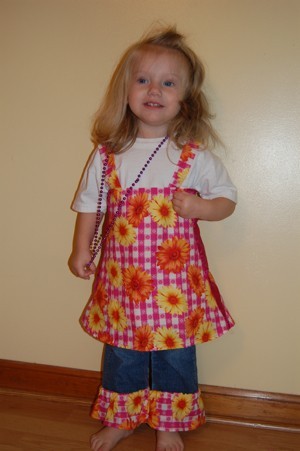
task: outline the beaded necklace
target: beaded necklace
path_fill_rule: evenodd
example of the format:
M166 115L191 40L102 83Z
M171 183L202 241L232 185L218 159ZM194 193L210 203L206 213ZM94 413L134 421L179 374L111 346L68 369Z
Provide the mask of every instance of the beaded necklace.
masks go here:
M91 260L87 263L86 268L89 268L95 259L102 247L117 218L120 216L122 206L123 206L126 200L135 186L140 180L143 174L151 162L154 157L160 149L168 139L166 135L151 154L136 177L134 181L126 190L122 198L119 202L116 210L112 220L106 229L104 236L101 234L98 236L101 219L101 210L105 180L108 163L108 158L107 154L103 163L103 167L101 176L99 192L97 204L96 220L95 225L95 229L93 238L91 246Z

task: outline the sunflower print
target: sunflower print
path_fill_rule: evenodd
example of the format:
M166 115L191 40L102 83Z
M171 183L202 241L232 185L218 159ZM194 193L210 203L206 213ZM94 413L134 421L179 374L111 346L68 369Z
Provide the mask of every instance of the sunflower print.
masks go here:
M148 419L147 421L151 428L156 429L158 428L159 424L160 417L160 413L157 408L157 404L156 399L150 397L149 398L149 412Z
M98 304L101 308L105 306L107 302L108 298L108 296L106 290L103 285L102 282L99 282L93 296L93 301Z
M124 269L123 274L123 281L126 293L131 301L138 303L145 300L149 298L150 295L154 288L153 282L151 276L147 272L142 270L142 268L133 266L129 266L128 268Z
M136 233L133 227L128 221L125 217L120 217L116 219L114 226L113 232L116 239L122 246L129 246L133 244L135 242L136 238Z
M179 170L177 176L178 184L181 186L187 177L188 173L189 173L189 169L187 168Z
M192 409L192 405L193 399L192 394L183 394L179 393L181 394L176 395L173 400L172 403L172 411L173 417L177 419L177 420L181 420L187 416L188 416Z
M164 286L159 289L156 298L158 306L163 309L167 312L173 314L177 314L179 315L187 311L187 301L185 295L181 291L181 290L175 287L171 286Z
M171 200L167 198L162 195L156 195L150 203L149 207L149 211L151 215L153 220L159 225L165 228L168 227L174 227L177 219L177 216L173 208Z
M110 175L108 179L108 182L110 187L111 199L112 203L116 203L120 200L121 194L121 187L118 176L116 170L113 170Z
M109 404L107 408L106 419L110 421L113 421L114 418L116 413L118 412L118 394L114 392L113 394L112 392L109 400Z
M210 285L209 280L206 280L205 285L205 293L208 305L213 309L215 309L217 308L217 304L215 299L211 291L211 289Z
M193 158L194 156L191 148L190 143L183 145L181 157L182 161L187 162L189 158Z
M183 347L183 342L181 338L179 337L178 333L174 328L170 327L171 328L163 327L159 327L154 334L154 343L155 347L159 350L163 350L181 348Z
M128 204L127 218L129 223L134 227L138 227L145 217L149 215L148 209L149 205L149 201L147 193L138 193L137 195L130 197Z
M200 298L204 292L205 294L205 286L200 268L194 265L190 265L188 269L187 276L188 274L188 280L194 292L195 292Z
M203 308L199 307L194 310L191 313L187 319L186 317L185 323L186 333L188 337L194 336L198 331L203 321L204 316L205 312Z
M195 337L197 342L203 343L206 342L210 341L217 337L217 333L211 321L208 322L204 322L204 323L200 325L199 329L197 332Z
M117 261L113 260L114 259L109 259L106 264L106 268L109 280L113 286L118 287L122 286L122 272L120 266Z
M120 303L116 300L113 300L109 302L108 307L108 314L111 324L113 328L119 331L122 331L127 328L127 318L126 318L124 310Z
M171 201L174 189L179 189L189 172L198 145L189 143L183 149L169 186L163 188L136 186L129 192L121 187L113 155L108 153L108 166L105 180L109 188L105 227L109 227L96 275L92 296L81 318L81 323L88 333L101 341L114 345L143 352L182 348L196 343L209 341L230 329L234 323L225 306L217 286L209 272L204 248L194 220L189 220L179 217L174 210ZM125 195L127 196L123 202L119 203ZM195 189L189 190L196 194Z
M147 324L140 327L135 331L134 338L134 349L140 351L151 351L153 348L153 332L151 328L148 324Z
M141 411L144 394L144 390L141 390L136 392L128 394L128 398L126 402L126 408L127 412L131 415L136 415L140 413Z
M91 307L90 313L89 311L88 321L89 327L92 332L97 332L97 333L103 330L105 326L105 322L103 314L101 310L97 304L96 304Z
M160 268L168 273L172 272L177 273L181 271L188 260L190 252L190 246L188 242L182 238L175 237L166 240L158 247L158 251L156 253L157 263Z

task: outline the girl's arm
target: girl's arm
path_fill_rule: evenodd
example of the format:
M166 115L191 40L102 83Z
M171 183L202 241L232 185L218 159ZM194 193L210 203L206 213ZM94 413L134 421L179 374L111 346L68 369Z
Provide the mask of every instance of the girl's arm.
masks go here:
M172 199L174 209L178 215L184 218L195 218L208 221L218 221L226 218L234 212L236 203L224 197L220 197L208 200L192 194L180 190L174 193L173 200Z
M68 264L71 271L75 276L88 280L93 273L94 275L96 267L93 262L88 269L86 266L89 262L91 258L90 246L92 242L93 237L95 228L96 217L96 213L78 213L76 221L73 242L73 249L68 261ZM102 215L101 218L102 221Z

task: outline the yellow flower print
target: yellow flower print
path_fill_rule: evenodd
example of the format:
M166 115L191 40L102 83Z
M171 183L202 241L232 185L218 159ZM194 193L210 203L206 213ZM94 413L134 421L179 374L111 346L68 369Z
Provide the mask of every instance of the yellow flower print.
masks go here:
M134 339L134 349L140 351L149 351L153 349L153 332L150 326L148 324L138 328L135 332Z
M189 257L190 250L190 246L188 242L182 238L175 237L166 240L159 246L156 254L158 265L160 268L168 273L172 272L177 273L181 271L187 261Z
M118 410L118 394L116 393L112 393L110 397L109 403L106 414L106 420L111 421L115 418L114 417Z
M182 169L178 171L177 176L178 182L180 186L182 185L186 178L189 172L189 169L187 168L183 169Z
M108 312L109 318L113 328L119 331L122 331L127 328L127 319L125 315L123 307L120 304L117 300L113 300L109 302L108 308Z
M149 394L149 399L155 401L155 402L161 397L162 393L161 391L151 390Z
M201 270L200 268L194 265L190 265L188 269L187 276L188 274L188 280L194 292L200 297L205 291L205 287L202 275Z
M140 193L135 196L133 196L129 199L129 203L127 215L128 221L131 224L135 227L138 227L142 220L149 214L148 211L149 202L147 193Z
M113 204L115 204L120 201L121 197L121 189L114 189L110 190L110 196L111 196L110 198Z
M88 320L90 329L94 332L99 332L104 329L105 325L105 322L103 314L98 305L93 305L89 313Z
M122 273L121 269L119 265L115 260L111 259L107 261L106 266L108 276L109 280L113 286L118 287L122 286Z
M217 305L216 301L211 291L210 284L208 280L206 280L205 285L205 293L207 302L209 306L213 309L214 309L218 306Z
M156 298L158 306L165 310L168 313L175 314L179 315L187 311L187 303L186 298L182 292L178 288L170 286L162 286L158 291Z
M118 202L120 198L121 191L121 187L116 170L113 170L110 175L108 181L109 185L111 189L110 193L111 197L111 201L114 203Z
M185 417L191 412L192 408L192 404L193 398L192 394L179 394L174 396L172 403L172 409L173 417L178 420L182 420Z
M167 198L162 195L156 195L150 203L149 207L149 211L154 221L159 225L163 227L172 227L175 225L177 217L172 205L172 202Z
M201 342L201 343L210 341L211 340L217 337L217 333L213 326L214 325L210 322L204 322L200 327L195 337L197 342Z
M154 337L154 344L157 349L160 350L175 349L184 347L183 346L183 342L176 331L171 327L169 328L165 327L161 327L156 330Z
M135 415L140 413L141 411L143 398L144 394L144 390L140 390L140 391L135 392L128 395L128 398L126 402L126 406L127 412L131 415Z
M129 297L131 301L137 303L148 299L153 289L153 283L150 274L143 270L139 267L130 266L123 270L123 281L126 293Z
M128 223L127 219L124 217L120 217L116 219L114 226L114 235L116 239L121 245L126 246L132 245L135 242L136 238L136 233L132 225Z
M108 180L111 189L120 189L121 187L116 170L112 170Z

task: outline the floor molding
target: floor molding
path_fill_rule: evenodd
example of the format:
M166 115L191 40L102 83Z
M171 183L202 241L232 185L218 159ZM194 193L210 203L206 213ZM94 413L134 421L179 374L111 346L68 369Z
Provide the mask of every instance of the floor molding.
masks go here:
M300 395L295 395L274 393L204 385L199 386L202 391L208 422L239 425L246 427L253 427L294 432L300 432ZM43 398L51 401L76 402L82 404L90 404L96 394L100 379L100 372L46 365L12 361L0 359L0 393L12 396L27 396Z

